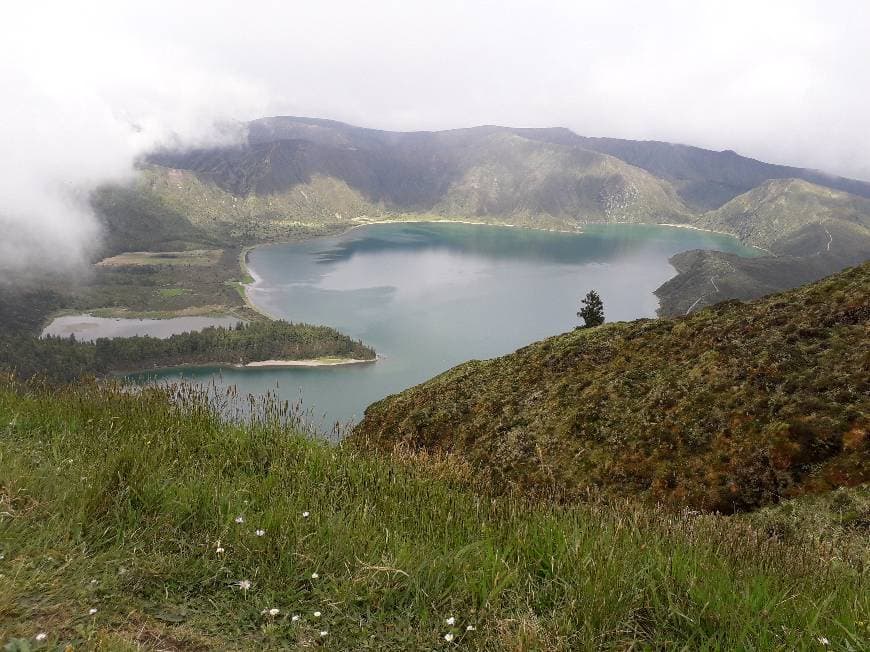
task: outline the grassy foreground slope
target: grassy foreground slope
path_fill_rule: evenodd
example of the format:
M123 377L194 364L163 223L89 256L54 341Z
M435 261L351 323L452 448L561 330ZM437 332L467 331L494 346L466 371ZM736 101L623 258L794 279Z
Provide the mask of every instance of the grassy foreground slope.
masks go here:
M595 501L582 505L531 504L512 497L486 498L468 489L468 471L454 459L388 458L308 440L283 424L288 413L276 407L243 427L220 423L199 396L154 389L133 395L112 386L82 385L51 391L6 380L0 381L0 643L11 649L194 650L322 649L327 650L468 650L822 649L821 638L837 649L866 650L868 601L867 551L843 525L780 537L784 515L757 522ZM866 494L842 493L836 505L867 508Z
M399 445L432 453L449 452L466 461L497 487L516 486L523 490L577 494L592 486L613 493L725 512L750 509L785 497L870 482L870 262L803 288L746 304L729 301L676 320L640 320L575 331L536 343L498 359L467 362L427 382L371 405L352 436L355 441L387 450Z

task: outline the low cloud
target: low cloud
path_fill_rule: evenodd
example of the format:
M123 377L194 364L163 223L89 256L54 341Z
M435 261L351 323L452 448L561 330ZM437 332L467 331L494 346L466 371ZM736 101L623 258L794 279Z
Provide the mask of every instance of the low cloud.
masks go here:
M40 8L16 10L16 20L5 22L0 47L0 83L5 95L0 111L0 140L3 144L0 171L0 280L32 274L36 269L69 274L80 270L100 244L100 230L87 199L97 185L131 179L137 157L160 145L201 145L236 140L243 134L239 121L263 111L265 92L258 85L198 64L194 57L162 48L154 40L143 43L118 29L115 21L100 22L100 16L65 4L49 11L39 3Z

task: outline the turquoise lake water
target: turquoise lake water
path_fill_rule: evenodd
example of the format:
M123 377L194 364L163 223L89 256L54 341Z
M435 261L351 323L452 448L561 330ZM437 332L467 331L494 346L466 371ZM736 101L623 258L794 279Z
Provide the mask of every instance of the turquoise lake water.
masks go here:
M161 371L157 380L232 383L244 394L276 390L283 400L302 400L316 422L328 431L333 423L360 419L367 404L425 380L461 362L503 355L534 341L575 328L580 298L593 288L602 296L608 322L654 316L659 303L652 292L676 273L667 260L675 253L696 248L715 249L747 255L754 254L731 237L688 229L641 225L590 226L578 234L462 224L404 223L365 226L340 235L297 243L258 247L249 254L249 267L256 281L249 289L250 299L268 314L291 321L330 325L375 347L381 359L374 364L338 367L234 369L205 368Z

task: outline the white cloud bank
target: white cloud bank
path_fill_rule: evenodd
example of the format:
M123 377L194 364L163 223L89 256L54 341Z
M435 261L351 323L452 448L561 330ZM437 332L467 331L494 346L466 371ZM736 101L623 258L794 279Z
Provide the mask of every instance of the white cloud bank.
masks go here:
M87 11L68 2L52 6L34 3L12 12L14 19L6 21L0 31L0 88L4 89L0 112L0 277L39 267L58 272L77 272L99 242L99 230L86 198L91 190L105 181L128 179L138 156L159 144L172 142L201 143L227 137L226 122L254 114L265 106L263 91L258 85L197 63L194 58L152 41L140 42L95 8Z
M0 40L0 271L35 259L69 267L84 257L99 235L81 196L101 180L128 176L135 156L170 137L195 142L214 138L214 123L280 113L333 118L384 129L437 129L496 123L518 126L566 126L582 134L683 142L870 180L870 38L870 4L864 0L596 1L437 1L299 2L256 0L26 3L16 0L5 4Z

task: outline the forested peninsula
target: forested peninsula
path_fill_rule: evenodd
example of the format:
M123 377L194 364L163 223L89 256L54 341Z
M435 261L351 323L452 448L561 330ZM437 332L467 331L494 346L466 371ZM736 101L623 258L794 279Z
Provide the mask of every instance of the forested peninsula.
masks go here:
M120 338L101 338L91 342L81 342L73 338L47 337L38 339L28 335L0 335L0 365L5 370L15 372L20 379L40 375L51 381L64 382L84 376L100 376L114 373L186 365L240 365L271 360L294 361L339 358L350 360L373 361L377 357L373 349L329 327L282 321L260 321L240 324L232 328L210 327L200 331L173 335L165 339L147 336Z

